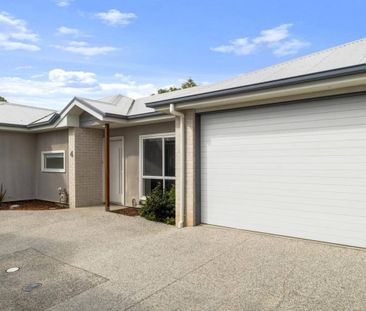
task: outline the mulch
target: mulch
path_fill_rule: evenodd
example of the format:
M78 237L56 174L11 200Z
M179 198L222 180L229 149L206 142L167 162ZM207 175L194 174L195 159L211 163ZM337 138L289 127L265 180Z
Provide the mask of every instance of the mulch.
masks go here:
M26 201L21 201L5 202L0 204L0 210L48 210L63 209L67 208L67 207L57 203L39 200L24 200Z
M120 209L111 211L111 212L128 216L133 216L131 217L139 216L139 209L132 207L127 207Z

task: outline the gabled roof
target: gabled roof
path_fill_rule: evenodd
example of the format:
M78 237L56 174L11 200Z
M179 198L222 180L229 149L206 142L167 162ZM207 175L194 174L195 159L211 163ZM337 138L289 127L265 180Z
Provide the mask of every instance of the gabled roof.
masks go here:
M305 76L317 73L326 72L342 68L347 68L366 64L366 38L351 42L314 53L282 63L244 74L222 81L216 83L189 88L168 93L160 94L138 99L137 102L141 102L151 107L156 107L162 104L173 102L179 99L187 98L187 100L193 99L195 96L205 94L216 94L220 91L246 87L297 77Z
M35 124L39 122L43 122L52 118L56 114L55 110L48 109L29 106L16 104L7 102L0 102L0 124L5 126L8 125L22 126L25 127L30 124Z
M4 102L5 103L0 102L0 127L13 127L34 128L52 124L71 109L73 106L77 106L82 109L89 111L100 120L102 120L107 117L127 120L137 118L161 115L161 113L155 112L154 109L146 107L143 103L136 104L134 99L121 95L116 95L114 96L106 97L99 100L90 99L86 98L76 97L60 112L53 110Z

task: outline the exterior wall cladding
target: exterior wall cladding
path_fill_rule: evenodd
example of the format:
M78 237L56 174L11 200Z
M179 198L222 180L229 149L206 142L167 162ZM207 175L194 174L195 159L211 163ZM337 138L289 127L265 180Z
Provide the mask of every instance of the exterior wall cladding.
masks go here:
M103 131L95 129L75 128L69 128L69 202L70 208L71 208L103 204Z
M34 134L0 131L0 184L2 183L7 191L6 201L37 199L41 199L51 201L58 201L58 187L64 188L68 189L68 161L67 157L68 149L68 139L67 130L60 130L46 133ZM65 173L55 173L41 172L41 151L51 151L53 150L61 150L65 151L66 161Z

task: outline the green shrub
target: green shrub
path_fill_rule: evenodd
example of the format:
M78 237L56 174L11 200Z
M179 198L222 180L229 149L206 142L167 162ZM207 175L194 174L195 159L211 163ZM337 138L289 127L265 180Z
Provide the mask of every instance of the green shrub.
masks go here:
M149 220L162 222L174 225L175 223L175 189L174 185L169 191L163 191L162 185L160 184L155 188L154 188L150 195L146 196L146 200L142 204L140 211L140 215L145 218Z

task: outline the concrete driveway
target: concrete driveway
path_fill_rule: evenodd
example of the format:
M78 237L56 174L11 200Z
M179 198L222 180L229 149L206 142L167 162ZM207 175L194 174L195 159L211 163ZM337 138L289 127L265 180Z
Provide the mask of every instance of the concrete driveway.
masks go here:
M366 310L366 251L292 239L270 236L242 231L206 226L180 229L142 219L104 212L102 208L85 208L73 210L43 211L0 211L0 310L7 310L207 310ZM25 293L24 286L31 282L41 282L43 286ZM13 274L6 274L4 269L13 265L19 265L21 269Z

